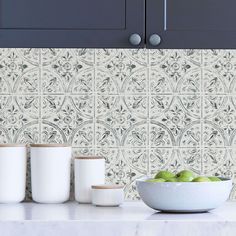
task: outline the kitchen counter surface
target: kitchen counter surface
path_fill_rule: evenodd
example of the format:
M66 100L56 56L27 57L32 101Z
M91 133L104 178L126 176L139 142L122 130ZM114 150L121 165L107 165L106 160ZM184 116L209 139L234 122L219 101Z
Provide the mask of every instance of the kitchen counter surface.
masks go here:
M88 236L92 235L103 236L116 236L120 235L129 236L178 236L176 235L187 236L236 236L236 202L228 202L219 208L208 213L182 214L169 214L156 212L146 206L141 202L126 202L120 207L97 207L87 204L80 204L73 202L69 202L64 204L38 204L34 203L8 204L0 204L0 235L3 236L64 236Z

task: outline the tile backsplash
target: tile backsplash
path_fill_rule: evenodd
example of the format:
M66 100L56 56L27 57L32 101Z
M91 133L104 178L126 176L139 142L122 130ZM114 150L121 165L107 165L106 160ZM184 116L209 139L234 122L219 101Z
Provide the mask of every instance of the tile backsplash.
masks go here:
M236 168L236 51L230 50L149 50L83 49L0 49L0 142L35 143L72 143L74 154L98 154L106 157L107 181L125 185L126 199L136 199L135 180L144 175L150 175L161 169L167 169L177 171L184 168L191 169L198 174L230 176L234 179ZM30 181L28 177L27 197L30 198ZM231 194L231 199L236 199L236 187Z

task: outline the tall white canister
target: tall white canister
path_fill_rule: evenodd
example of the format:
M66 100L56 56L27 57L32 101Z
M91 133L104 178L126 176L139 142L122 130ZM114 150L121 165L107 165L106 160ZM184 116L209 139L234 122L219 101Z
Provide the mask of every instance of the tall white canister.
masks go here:
M26 179L27 152L27 148L26 145L10 144L0 144L0 203L17 203L23 201L25 197Z
M91 203L92 201L92 193L91 186L94 185L104 184L105 180L105 160L103 157L95 156L88 156L86 157L75 157L74 164L75 187L75 200L79 202L80 203Z
M59 144L32 144L31 147L31 174L32 196L33 200L40 203L61 203L69 200L70 190L70 176L71 160L72 150L71 146L67 145Z

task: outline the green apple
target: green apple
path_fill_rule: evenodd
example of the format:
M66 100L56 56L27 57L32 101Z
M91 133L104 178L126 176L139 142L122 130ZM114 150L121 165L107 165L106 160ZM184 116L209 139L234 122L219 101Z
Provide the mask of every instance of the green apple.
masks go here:
M215 176L210 176L212 177L208 177L212 182L223 181L221 179Z
M166 179L166 182L178 182L177 178L173 177L171 178Z
M191 181L194 182L210 182L211 181L208 177L200 176L195 178Z
M149 179L145 181L148 182L153 183L160 182L165 182L165 179L161 178L156 178L158 179Z
M193 180L195 176L193 172L188 170L184 170L180 172L175 176L180 177L182 177L187 180L188 180L190 181L186 181L184 182L188 182Z
M193 178L192 176L179 176L178 178L177 176L177 181L180 182L190 182L194 179Z
M155 176L155 179L159 178L166 179L164 180L169 179L175 177L175 174L172 173L168 171L162 171L158 172Z

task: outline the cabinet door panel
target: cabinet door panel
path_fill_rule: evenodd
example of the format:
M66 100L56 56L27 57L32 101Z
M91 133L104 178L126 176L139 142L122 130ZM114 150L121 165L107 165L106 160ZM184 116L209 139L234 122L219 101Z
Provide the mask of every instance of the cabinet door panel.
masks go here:
M0 0L0 47L56 47L79 48L83 47L94 48L135 48L144 47L145 27L145 0ZM129 39L130 35L135 33L139 34L142 39L140 44L136 46L130 44Z
M92 0L1 0L0 13L1 15L0 28L17 29L88 29L120 29L125 28L126 0L100 0L96 1Z
M151 48L227 48L236 48L236 13L235 15L236 4L236 0L166 0L147 0L147 45ZM153 34L158 34L161 38L161 43L155 47L148 42L148 38Z

